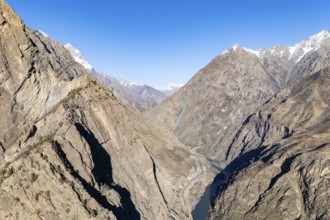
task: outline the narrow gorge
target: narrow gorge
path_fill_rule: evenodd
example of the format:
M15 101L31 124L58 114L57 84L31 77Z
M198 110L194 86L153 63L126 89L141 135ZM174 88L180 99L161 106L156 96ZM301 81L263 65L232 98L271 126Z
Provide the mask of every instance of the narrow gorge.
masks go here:
M182 87L165 93L145 85L123 82L96 71L73 46L64 46L39 31L29 28L4 0L0 1L0 219L55 219L153 220L172 219L178 220L191 219L330 219L330 114L330 31L323 31L292 46L277 46L256 51L236 45L221 53L197 73Z

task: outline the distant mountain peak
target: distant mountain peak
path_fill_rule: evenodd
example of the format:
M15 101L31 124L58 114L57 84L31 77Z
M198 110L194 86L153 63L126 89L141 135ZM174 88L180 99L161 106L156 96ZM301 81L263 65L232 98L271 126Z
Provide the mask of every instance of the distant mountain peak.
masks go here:
M155 87L155 88L161 91L167 91L182 87L184 84L182 83L169 83L163 86L157 87Z
M221 56L231 51L238 52L246 51L247 52L252 53L258 56L259 56L260 51L259 50L257 51L247 48L243 47L236 43L232 46L232 47L222 52L220 55Z
M69 51L71 55L77 63L81 64L85 69L90 71L94 68L93 67L83 56L79 50L74 47L74 46L69 43L68 43L63 46Z
M324 30L320 32L319 33L312 36L307 39L307 40L301 42L304 43L305 41L306 45L307 45L311 47L320 47L320 44L326 39L330 38L330 31L328 30Z
M299 62L303 56L312 51L319 49L324 41L325 40L330 38L330 31L322 30L324 31L319 32L319 33L312 36L307 39L300 42L291 47L289 47L290 54L289 58L291 59L295 57L297 59L294 61ZM298 58L294 56L298 53L300 53L300 55Z
M155 88L160 91L167 95L168 96L169 96L173 94L179 90L184 84L182 83L169 83L163 86L157 87L155 87Z
M220 55L221 56L231 51L238 52L246 51L257 56L257 57L262 59L270 55L275 56L285 57L297 63L307 54L314 51L319 49L321 47L325 40L330 39L330 30L324 30L292 46L274 46L269 48L265 48L254 50L240 46L239 44L235 44L230 48L222 52Z
M235 50L243 48L238 44L236 43L230 48L234 50Z
M44 37L49 38L49 37L44 31L38 30L38 32L42 34Z
M118 81L121 85L125 87L140 86L144 86L144 84L138 84L140 83L125 81L127 80L118 79Z

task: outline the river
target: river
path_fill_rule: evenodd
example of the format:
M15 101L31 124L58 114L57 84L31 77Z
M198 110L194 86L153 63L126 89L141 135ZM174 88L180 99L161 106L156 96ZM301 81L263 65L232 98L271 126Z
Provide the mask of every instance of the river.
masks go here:
M218 193L219 186L225 183L228 176L221 172L216 176L211 184L207 186L203 195L198 203L192 213L193 220L203 220L208 219L208 215L210 208L210 207L214 205L213 203ZM219 169L219 167L214 165L215 164L211 163L212 165L218 169Z

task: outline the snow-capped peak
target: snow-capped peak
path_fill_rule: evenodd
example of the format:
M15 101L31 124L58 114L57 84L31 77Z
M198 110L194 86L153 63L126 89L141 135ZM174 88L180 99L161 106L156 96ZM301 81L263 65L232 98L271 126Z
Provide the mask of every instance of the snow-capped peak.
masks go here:
M69 43L68 43L63 46L69 51L71 55L77 63L81 64L84 68L88 70L92 70L93 68L93 66L84 58L79 50L75 48Z
M140 83L125 81L127 80L118 79L118 81L121 85L125 87L140 86L145 86L142 84L138 84Z
M225 54L229 52L230 50L237 51L235 52L242 50L246 51L247 52L255 54L257 56L259 56L260 50L254 51L256 50L248 49L250 48L241 47L239 44L235 43L231 48L224 51L220 54L220 56Z
M169 83L163 86L157 87L155 87L155 88L165 94L169 96L173 94L179 90L184 84L180 83L179 84L173 83Z
M324 30L319 33L313 36L312 36L306 40L300 43L301 44L305 44L306 48L307 47L319 48L324 40L330 38L330 31L329 31Z
M232 49L236 51L238 49L242 47L238 44L236 43L235 43L232 47Z
M180 88L185 84L179 83L180 84L173 83L169 83L163 86L157 87L155 87L155 88L160 91L171 91L171 90Z
M315 50L319 49L325 39L329 39L330 37L330 31L329 31L324 30L319 33L310 37L306 40L302 41L291 47L289 47L290 54L289 58L291 59L294 58L295 55L300 52L301 53L299 57L297 59L296 57L296 62L298 62L308 53Z
M231 50L236 51L240 48L241 48L239 44L235 43L232 47L223 51L220 55L220 56L225 54L229 52Z
M44 37L49 38L49 36L44 32L40 30L37 31L42 34Z
M298 43L293 46L287 47L289 46L275 46L270 48L255 50L239 46L238 44L234 44L231 48L226 50L222 52L220 56L224 55L230 51L235 51L240 52L238 51L244 50L248 52L256 55L257 57L262 58L269 55L278 56L288 56L288 60L289 59L297 63L307 54L311 52L319 49L324 41L328 39L330 39L330 31L329 31L324 30L319 33L310 37L309 38Z
M255 54L256 56L260 56L260 50L256 50L258 51L247 48L244 47L243 49L248 52L251 53Z

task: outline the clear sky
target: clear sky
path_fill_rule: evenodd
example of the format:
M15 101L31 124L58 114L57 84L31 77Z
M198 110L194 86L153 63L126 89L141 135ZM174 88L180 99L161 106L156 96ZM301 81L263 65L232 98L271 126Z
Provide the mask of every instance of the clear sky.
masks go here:
M22 18L30 28L44 31L52 38L63 44L69 42L81 51L86 59L98 70L121 79L158 86L171 82L178 83L185 83L200 69L208 63L211 59L236 43L248 48L255 49L281 44L291 45L325 29L330 29L330 0L324 0L27 0L6 0Z

